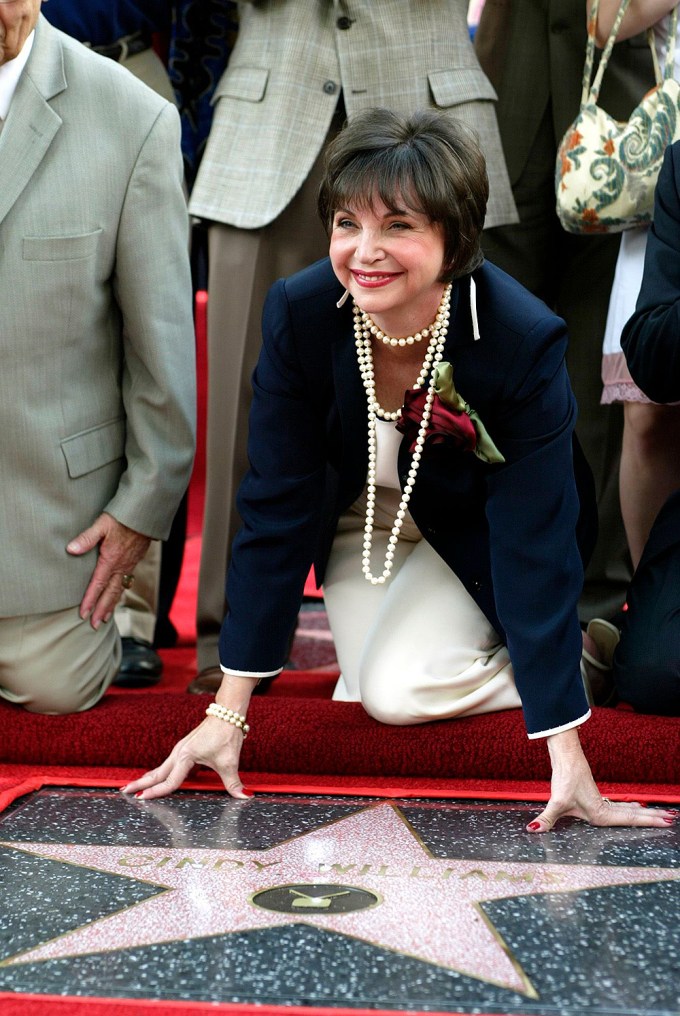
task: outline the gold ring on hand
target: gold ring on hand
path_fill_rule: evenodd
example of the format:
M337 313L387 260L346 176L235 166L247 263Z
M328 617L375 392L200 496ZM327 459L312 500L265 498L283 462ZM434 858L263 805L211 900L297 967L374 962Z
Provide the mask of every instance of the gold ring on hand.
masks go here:
M131 574L123 574L122 579L122 585L124 589L129 590L132 586L134 582L134 576Z

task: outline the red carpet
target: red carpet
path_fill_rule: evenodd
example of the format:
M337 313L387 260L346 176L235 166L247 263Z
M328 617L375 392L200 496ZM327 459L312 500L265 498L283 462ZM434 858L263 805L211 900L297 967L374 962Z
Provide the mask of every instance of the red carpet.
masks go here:
M543 742L527 740L519 710L404 728L384 726L369 718L358 704L333 702L313 697L262 697L253 699L249 713L252 733L244 745L242 764L243 771L327 776L455 778L502 780L544 780L549 778L548 756ZM88 713L57 717L33 715L7 705L0 705L0 762L48 765L114 766L145 769L158 764L181 736L200 720L209 698L178 693L143 694L130 692L110 696ZM643 716L624 711L600 709L583 729L583 743L597 780L632 783L680 784L680 719Z
M330 702L337 670L316 671L287 670L275 680L266 695L254 697L249 711L252 733L244 745L242 769L247 772L341 778L349 788L353 778L442 780L463 779L502 781L549 779L548 755L542 742L527 740L519 710L405 728L386 727L369 718L358 704ZM0 762L37 766L74 765L144 769L160 763L178 739L200 720L210 696L189 696L184 689L195 672L193 627L200 538L195 535L188 540L184 570L172 616L180 632L180 648L163 652L165 667L162 683L149 691L112 690L96 708L87 713L61 717L36 716L0 703ZM680 786L680 719L649 717L622 710L599 710L583 729L583 741L597 779L606 782Z

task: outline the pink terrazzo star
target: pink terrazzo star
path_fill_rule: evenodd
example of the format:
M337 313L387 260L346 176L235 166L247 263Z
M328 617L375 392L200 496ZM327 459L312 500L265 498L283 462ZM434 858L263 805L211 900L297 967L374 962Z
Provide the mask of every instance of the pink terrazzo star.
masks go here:
M3 844L34 855L141 880L167 891L4 960L3 966L262 928L303 923L340 933L536 998L532 985L481 908L481 902L503 898L677 879L680 875L675 869L434 859L393 805L380 803L267 850L207 849L183 846L168 848L63 845L11 842ZM259 908L251 901L254 894L270 888L294 886L337 885L337 893L356 887L378 895L377 905L348 913L328 912L329 890L317 898L310 887L311 901L294 913L279 913ZM181 842L182 830L176 829L174 842Z

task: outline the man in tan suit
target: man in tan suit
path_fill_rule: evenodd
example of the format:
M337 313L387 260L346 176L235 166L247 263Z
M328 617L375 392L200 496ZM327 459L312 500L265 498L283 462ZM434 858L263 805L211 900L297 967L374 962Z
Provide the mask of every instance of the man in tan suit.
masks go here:
M34 711L68 712L93 706L116 674L120 657L119 639L111 619L116 603L152 539L164 539L189 477L194 443L193 329L177 110L113 62L91 53L40 18L40 0L0 0L0 339L3 370L0 379L0 467L3 478L0 518L3 552L0 589L0 696Z
M207 486L197 616L199 676L189 689L212 692L221 682L216 643L225 611L224 586L229 549L239 524L234 495L247 466L246 441L251 374L259 354L261 310L267 290L277 278L296 271L327 254L327 238L317 218L315 205L324 143L358 110L380 106L406 113L433 106L475 128L487 159L491 189L487 221L492 226L517 221L494 113L495 92L477 62L467 29L467 0L315 0L260 0L240 5L240 30L228 67L215 92L216 106L209 139L190 201L190 212L210 223L209 244Z

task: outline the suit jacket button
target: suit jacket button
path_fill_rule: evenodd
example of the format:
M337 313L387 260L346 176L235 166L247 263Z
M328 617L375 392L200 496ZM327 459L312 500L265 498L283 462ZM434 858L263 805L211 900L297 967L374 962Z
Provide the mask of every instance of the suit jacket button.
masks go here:
M333 81L329 80L324 83L323 88L324 93L331 95L336 93L338 89L337 84Z
M338 28L342 30L346 30L350 28L353 20L346 16L338 17L336 24Z
M477 580L473 582L473 587L476 592L480 592L482 590L483 586L482 582L478 580Z

